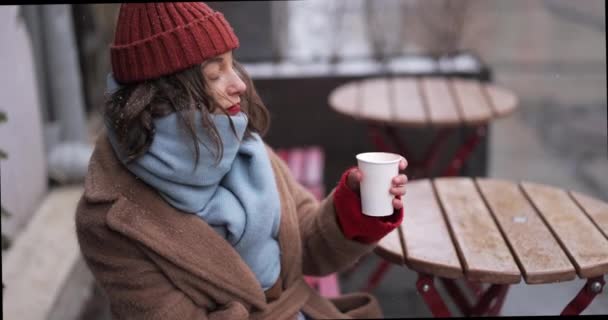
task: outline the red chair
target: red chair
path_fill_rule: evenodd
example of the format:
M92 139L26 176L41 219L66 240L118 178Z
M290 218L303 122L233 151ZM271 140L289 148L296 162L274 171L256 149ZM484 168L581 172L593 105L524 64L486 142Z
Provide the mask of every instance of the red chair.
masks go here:
M323 150L319 147L315 146L309 147L302 147L286 149L277 149L276 152L287 164L295 178L304 186L312 192L318 199L322 199L325 195L325 187L323 182L324 156ZM310 286L318 291L322 296L329 297L336 297L340 295L340 289L337 274L334 273L324 277L319 277L305 276L305 280Z

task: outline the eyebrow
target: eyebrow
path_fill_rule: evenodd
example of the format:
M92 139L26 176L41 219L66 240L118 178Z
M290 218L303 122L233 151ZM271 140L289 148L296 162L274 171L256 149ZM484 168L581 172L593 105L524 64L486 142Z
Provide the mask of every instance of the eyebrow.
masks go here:
M205 61L202 65L203 68L209 64L214 63L222 63L224 61L223 57L214 57Z

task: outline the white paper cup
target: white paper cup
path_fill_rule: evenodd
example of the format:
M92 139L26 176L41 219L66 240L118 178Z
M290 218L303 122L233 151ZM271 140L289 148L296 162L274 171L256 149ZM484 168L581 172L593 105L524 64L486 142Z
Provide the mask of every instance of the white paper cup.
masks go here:
M392 185L392 179L399 174L399 162L403 157L397 154L380 152L369 152L356 155L359 170L362 172L362 179L360 183L360 190L362 206L362 212L369 216L388 216L394 213L394 209L392 202L394 195L390 194L390 189Z

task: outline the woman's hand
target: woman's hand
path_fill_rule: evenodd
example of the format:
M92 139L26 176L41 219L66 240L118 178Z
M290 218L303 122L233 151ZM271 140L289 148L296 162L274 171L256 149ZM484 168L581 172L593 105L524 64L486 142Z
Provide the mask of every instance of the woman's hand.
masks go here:
M400 210L402 208L403 204L400 199L406 192L406 184L408 180L407 176L404 174L400 174L393 178L391 187L389 193L397 197L393 199L393 206L396 210ZM359 190L360 183L362 179L362 173L358 168L354 168L349 172L346 183L349 188L357 193ZM402 171L406 169L408 165L407 160L403 158L399 164L399 170Z

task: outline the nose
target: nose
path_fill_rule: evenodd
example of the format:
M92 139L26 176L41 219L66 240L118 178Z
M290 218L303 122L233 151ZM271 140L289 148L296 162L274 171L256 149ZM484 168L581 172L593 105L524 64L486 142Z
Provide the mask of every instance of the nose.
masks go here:
M231 80L227 89L227 93L232 96L236 95L240 95L245 92L246 88L246 85L236 72L233 71Z

